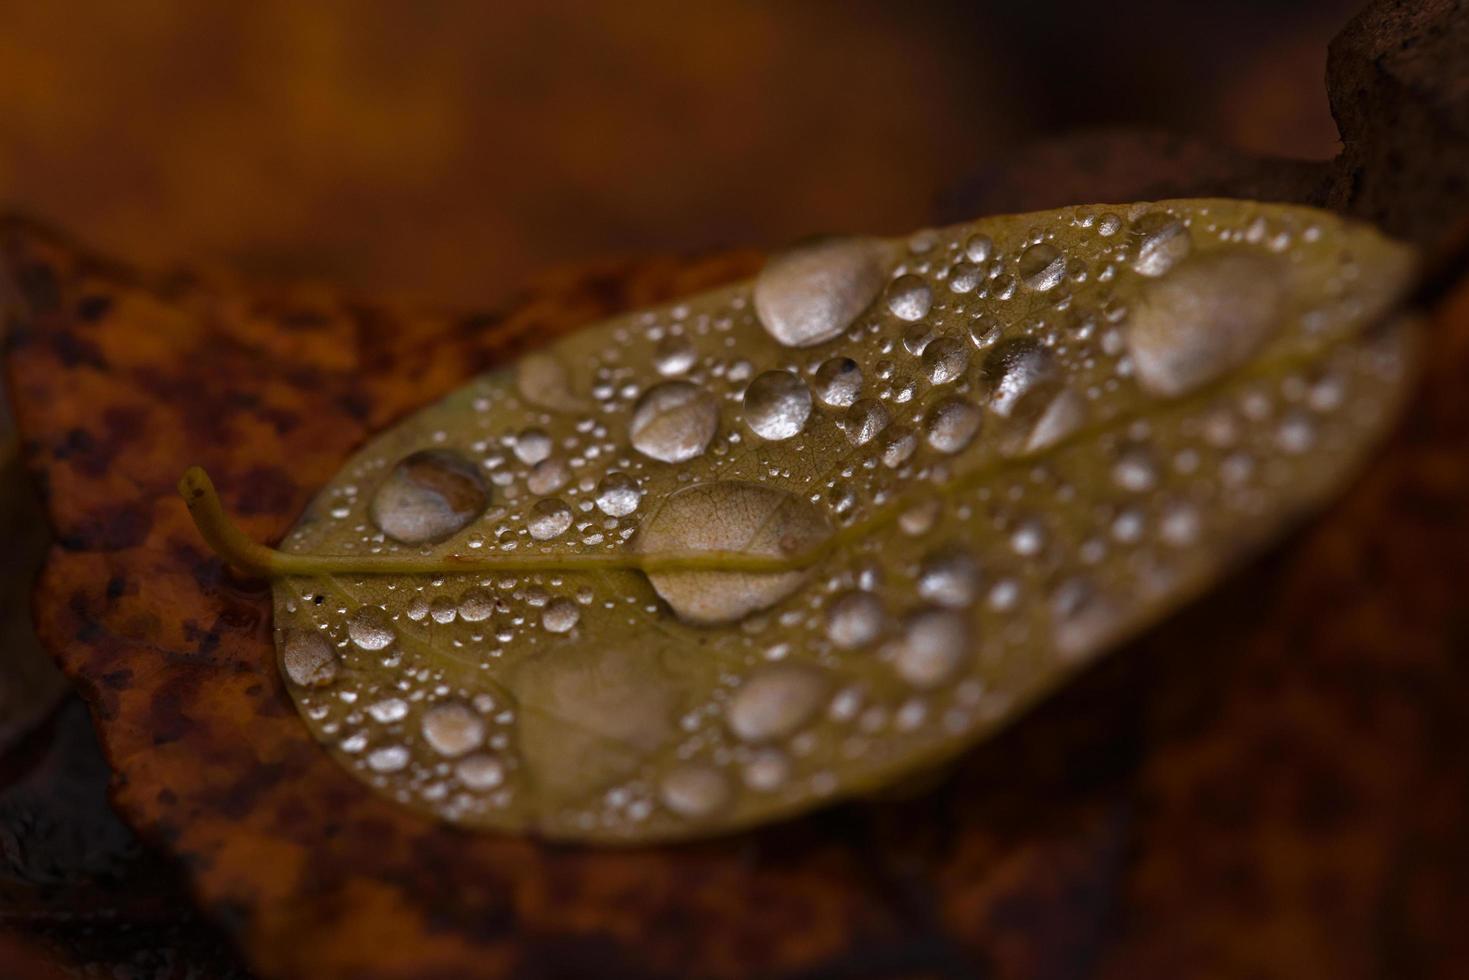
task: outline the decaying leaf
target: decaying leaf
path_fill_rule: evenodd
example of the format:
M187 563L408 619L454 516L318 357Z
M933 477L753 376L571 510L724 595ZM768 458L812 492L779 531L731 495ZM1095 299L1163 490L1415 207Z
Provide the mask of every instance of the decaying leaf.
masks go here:
M1410 253L1366 228L1314 210L1222 200L1182 200L992 218L894 242L831 240L771 262L757 278L561 339L529 365L555 398L532 397L539 383L506 371L485 376L369 443L319 495L278 555L240 543L199 474L184 481L205 530L243 565L274 573L281 666L307 724L357 776L395 798L456 822L589 840L648 840L716 833L880 786L951 755L1020 710L1098 653L1194 593L1334 489L1395 415L1409 372L1411 334L1388 317L1410 281Z

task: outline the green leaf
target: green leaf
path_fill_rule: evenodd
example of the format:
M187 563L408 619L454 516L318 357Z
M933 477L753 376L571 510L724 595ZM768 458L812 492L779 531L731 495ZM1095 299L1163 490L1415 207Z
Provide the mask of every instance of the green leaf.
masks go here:
M184 482L205 534L239 564L274 575L282 667L307 724L351 771L397 799L457 823L587 840L634 841L714 834L887 785L961 751L1106 649L1187 599L1337 488L1392 419L1410 376L1412 334L1392 317L1413 273L1410 252L1365 227L1310 209L1221 200L1088 207L993 218L896 241L825 240L772 260L755 280L589 328L452 395L371 442L322 493L277 553L243 541L225 522L202 474Z

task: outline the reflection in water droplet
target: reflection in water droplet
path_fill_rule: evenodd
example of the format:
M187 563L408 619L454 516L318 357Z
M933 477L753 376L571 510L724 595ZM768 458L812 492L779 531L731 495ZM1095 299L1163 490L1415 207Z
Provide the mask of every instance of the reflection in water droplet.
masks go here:
M760 325L778 342L789 347L809 347L828 341L841 334L871 304L881 290L886 274L885 246L871 239L848 238L827 240L795 249L769 261L755 280L754 301Z
M843 416L839 424L849 441L855 446L865 445L886 428L890 419L889 414L884 406L874 399L862 399L853 404Z
M551 540L561 535L570 527L573 517L572 513L568 505L558 498L547 498L538 501L531 509L527 523L527 528L532 538L541 541Z
M794 734L812 718L823 703L829 690L829 683L824 673L806 665L780 663L755 669L735 693L726 710L726 719L731 731L743 741L755 742L781 738Z
M979 408L967 400L959 397L949 397L934 406L925 419L925 436L929 445L939 452L953 454L963 450L975 437L981 426L982 414Z
M894 669L903 680L918 689L930 689L943 685L954 677L969 657L969 625L964 616L951 610L925 607L913 613L905 620L902 638L894 653Z
M493 595L484 589L473 589L468 591L461 597L457 609L459 617L467 622L480 622L490 618L495 608L495 599Z
M1066 263L1064 255L1053 245L1047 242L1039 242L1028 247L1020 255L1017 268L1021 281L1028 289L1039 292L1048 291L1061 283L1065 275Z
M816 396L824 404L830 407L848 407L856 401L862 385L862 372L855 361L846 357L834 357L822 363L815 374Z
M488 501L488 491L476 467L458 454L447 450L424 450L412 454L399 461L378 487L370 503L369 514L371 521L388 536L407 544L431 543L448 537L463 528L482 513Z
M598 483L596 497L596 506L606 515L616 517L626 516L636 510L640 503L643 492L639 484L633 477L619 471L609 471Z
M480 746L484 739L486 729L484 721L468 706L456 701L437 705L427 710L422 717L421 726L425 740L433 750L444 757L455 758L463 755Z
M381 650L392 644L396 636L387 613L381 608L374 606L363 606L354 612L348 621L348 634L352 642L361 649L371 651Z
M881 634L886 618L881 602L870 593L863 591L850 591L834 599L828 612L827 623L827 636L834 644L845 649L853 649L870 645Z
M685 763L676 766L663 775L659 786L660 798L667 808L677 814L691 818L707 817L723 808L729 802L731 791L725 778L719 770L702 764Z
M1142 275L1152 277L1163 276L1187 256L1191 250L1192 244L1187 225L1163 212L1154 212L1143 216L1134 225L1133 232L1137 239L1136 252L1132 261L1132 268Z
M959 378L968 367L970 355L968 347L961 341L951 337L939 337L930 343L922 353L922 362L925 373L932 384L939 385L946 384Z
M895 468L900 466L912 457L918 446L918 438L914 430L906 426L897 426L887 431L884 436L881 460L888 468Z
M559 598L550 602L543 611L541 616L542 626L546 631L557 634L569 632L577 625L580 617L580 611L575 602L565 598Z
M673 381L661 383L645 393L634 407L629 429L630 441L638 451L651 458L670 463L683 462L697 457L703 453L712 439L718 426L718 408L711 396L702 388L687 382Z
M756 434L769 441L778 441L797 435L804 428L812 407L811 394L804 382L791 372L772 369L759 375L749 384L744 396L745 421Z
M315 631L291 630L287 634L282 650L281 661L284 672L291 682L301 687L321 687L330 684L337 677L338 666L333 650L324 636Z
M888 290L887 305L892 314L905 321L919 321L929 314L932 303L932 292L922 277L912 274L906 274L893 281Z
M1280 310L1282 291L1274 261L1254 253L1224 251L1198 255L1176 268L1170 275L1151 284L1127 323L1127 342L1139 383L1152 395L1177 397L1215 379L1246 361L1271 332Z
M990 237L980 232L970 236L965 243L964 250L965 255L971 262L980 263L986 262L990 257L993 251L993 243Z

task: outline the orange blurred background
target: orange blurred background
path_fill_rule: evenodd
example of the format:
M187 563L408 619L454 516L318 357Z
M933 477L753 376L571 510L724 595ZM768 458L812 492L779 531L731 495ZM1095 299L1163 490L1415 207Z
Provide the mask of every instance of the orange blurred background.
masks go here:
M1143 123L1216 138L1258 151L1324 158L1336 150L1323 84L1326 42L1356 6L1343 0L1077 3L679 2L404 3L398 2L111 0L87 3L10 2L0 8L0 203L65 226L100 247L146 265L226 264L254 276L330 277L359 290L456 305L491 303L542 267L608 254L776 244L816 231L903 231L926 222L935 199L978 165L1022 141L1101 123Z

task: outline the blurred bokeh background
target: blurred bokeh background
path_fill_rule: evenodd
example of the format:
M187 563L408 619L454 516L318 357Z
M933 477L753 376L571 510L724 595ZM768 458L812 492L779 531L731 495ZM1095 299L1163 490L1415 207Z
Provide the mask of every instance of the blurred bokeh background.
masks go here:
M775 0L546 0L535 4L313 0L0 3L0 202L63 226L109 252L147 265L225 265L257 277L326 277L365 291L452 305L488 304L543 267L613 254L778 244L815 231L906 231L927 221L935 199L979 164L1020 143L1080 127L1134 123L1212 138L1260 153L1327 158L1337 148L1323 83L1326 43L1358 4L1352 0L930 2Z

